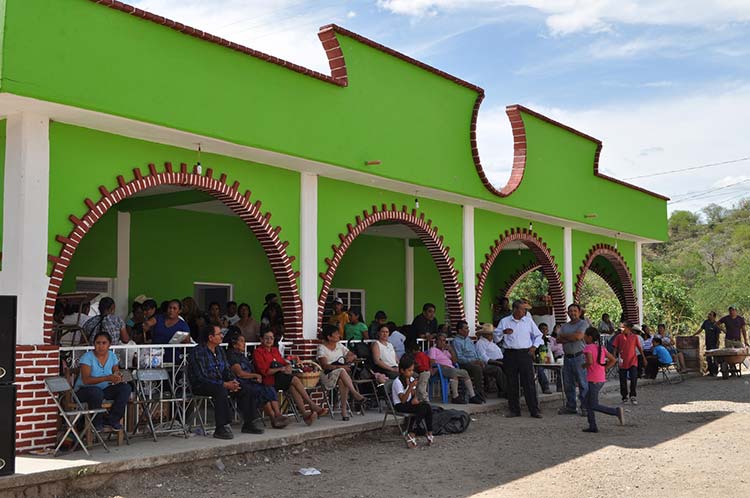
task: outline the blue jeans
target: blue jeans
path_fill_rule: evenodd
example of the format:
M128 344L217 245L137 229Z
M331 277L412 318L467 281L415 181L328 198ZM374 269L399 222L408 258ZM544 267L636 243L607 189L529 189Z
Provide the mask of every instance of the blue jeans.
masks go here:
M596 429L595 411L614 416L618 415L618 412L616 408L600 405L598 399L599 393L604 384L602 383L593 382L588 384L584 405L587 411L587 416L590 429Z
M583 406L588 384L586 376L586 371L583 367L586 358L582 354L574 358L565 357L562 372L564 389L566 400L566 408L570 411L575 411L577 406L576 399L576 384L579 389L579 394L578 398Z

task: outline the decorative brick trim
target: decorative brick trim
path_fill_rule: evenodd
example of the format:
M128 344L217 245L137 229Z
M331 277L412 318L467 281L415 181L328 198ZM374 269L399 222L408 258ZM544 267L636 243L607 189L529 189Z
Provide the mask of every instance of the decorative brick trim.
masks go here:
M340 244L332 246L333 252L333 257L324 259L328 267L326 272L320 274L323 284L319 299L318 314L318 326L322 327L324 308L336 271L344 255L354 240L370 226L377 222L384 221L394 221L405 225L413 230L429 251L438 269L444 288L451 323L464 319L465 315L458 280L458 273L454 266L454 258L448 256L450 248L443 244L443 236L438 236L438 228L432 225L432 220L425 221L425 213L418 213L416 209L408 210L407 206L402 206L400 210L392 203L390 209L385 203L379 208L373 204L371 212L364 210L362 216L356 216L354 225L347 225L347 234L339 234Z
M634 290L632 275L621 253L613 246L606 244L597 244L590 249L579 270L576 283L574 298L578 302L583 286L583 281L588 270L593 271L608 283L620 302L623 311L628 320L637 323L639 319L639 307ZM619 281L615 279L602 268L595 264L595 259L601 255L610 262L617 273Z
M75 227L67 236L57 235L56 240L61 243L60 255L50 258L53 264L44 312L45 316L44 332L46 342L52 343L52 318L55 302L66 271L80 242L96 222L115 204L140 192L159 185L171 185L192 188L209 194L226 205L249 227L260 243L268 259L279 289L286 330L285 337L293 341L302 339L301 317L302 307L297 284L298 273L291 268L294 257L287 254L288 242L279 239L281 227L270 224L271 212L261 212L261 200L251 201L251 194L249 190L241 194L239 190L240 184L236 181L229 186L226 182L226 175L222 174L218 179L214 179L212 169L208 168L204 175L188 171L188 166L182 163L179 171L174 171L171 163L165 163L164 172L158 172L154 164L148 164L148 174L144 175L138 167L133 170L133 179L127 182L122 175L117 177L117 187L111 191L99 186L100 200L95 202L88 198L83 201L89 210L80 218L71 214L69 218Z
M538 264L548 282L549 293L552 299L556 322L563 322L567 321L566 314L565 298L559 270L554 258L546 244L536 233L523 228L513 228L504 232L500 239L494 241L494 245L489 247L490 252L485 255L485 261L480 264L481 272L477 275L478 281L476 288L476 300L475 304L478 317L484 287L490 271L497 257L507 244L514 241L519 241L525 244L532 252L536 258ZM526 272L531 271L525 267Z
M537 263L531 263L522 267L516 272L509 277L506 281L504 285L500 290L500 294L506 297L510 294L512 290L518 282L530 273L537 270L541 268L541 265Z
M44 384L44 378L59 375L60 366L59 361L59 347L48 345L18 345L16 349L16 375L15 384L17 388L16 435L15 449L17 453L45 447L54 446L57 436L57 426L58 418L57 409Z

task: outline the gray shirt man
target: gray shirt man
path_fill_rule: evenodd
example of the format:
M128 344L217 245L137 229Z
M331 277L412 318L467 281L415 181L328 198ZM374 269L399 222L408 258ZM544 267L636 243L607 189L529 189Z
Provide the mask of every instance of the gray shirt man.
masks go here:
M562 335L573 335L580 332L582 333L586 331L588 325L586 321L579 319L574 322L568 322L562 325L559 334ZM579 340L577 341L562 343L564 354L567 355L573 355L582 352L585 346L584 340Z

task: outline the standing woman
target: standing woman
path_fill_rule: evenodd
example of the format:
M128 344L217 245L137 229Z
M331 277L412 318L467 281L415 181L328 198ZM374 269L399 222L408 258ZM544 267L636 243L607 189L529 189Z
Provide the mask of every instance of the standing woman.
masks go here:
M323 327L323 343L319 345L317 355L318 359L324 372L321 376L321 381L326 389L331 390L338 384L340 397L342 420L346 421L350 420L347 408L348 396L350 392L355 400L360 402L365 399L357 390L353 384L350 376L351 372L351 364L357 357L340 343L340 336L337 326L328 324Z
M264 385L272 386L277 390L290 393L306 424L310 425L320 416L326 415L329 410L321 407L310 398L300 379L292 374L291 366L283 358L274 343L275 339L272 331L268 330L263 333L261 345L254 350L253 355L256 371L262 375ZM305 403L309 404L310 410L306 408Z
M246 303L241 303L238 308L239 321L235 324L241 331L242 335L247 342L259 342L260 338L260 325L252 316L252 312L250 306Z
M399 370L394 347L389 341L390 328L386 325L379 327L377 341L372 343L371 347L373 363L373 369L377 372L384 374L394 380L398 375Z
M119 316L115 314L115 303L113 299L109 297L103 297L99 303L99 315L89 318L82 327L89 341L93 343L95 337L98 332L105 332L109 335L111 344L116 345L128 343L130 339L124 320Z
M719 346L719 337L721 330L717 321L717 315L715 311L710 311L707 316L707 319L703 322L701 326L693 335L698 335L701 331L705 332L705 350L717 349ZM713 356L707 356L706 358L709 375L714 376L718 374L718 364Z
M104 425L109 426L116 430L122 430L120 421L124 415L127 403L131 393L131 388L129 384L123 382L116 355L109 348L112 342L110 335L104 331L98 331L93 338L94 350L86 352L79 361L80 365L80 374L76 382L76 393L81 402L87 403L89 409L100 409L104 399L113 400L112 406L107 415L99 414L95 417L93 423L98 432L102 430Z

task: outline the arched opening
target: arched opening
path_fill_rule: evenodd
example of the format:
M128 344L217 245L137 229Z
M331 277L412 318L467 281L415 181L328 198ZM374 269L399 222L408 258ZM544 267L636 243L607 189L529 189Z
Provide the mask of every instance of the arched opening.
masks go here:
M476 304L477 318L480 323L493 321L493 306L502 297L509 297L514 289L519 283L532 277L538 281L538 285L529 287L525 292L538 292L538 295L524 295L535 307L532 313L551 322L565 322L566 316L564 294L557 265L546 244L537 234L517 227L508 231L489 248L490 252L485 255L485 260L481 265L476 292Z
M319 326L322 326L324 316L332 298L332 289L341 289L347 292L359 292L346 305L361 307L361 291L365 291L365 319L369 321L380 308L389 314L389 320L399 323L400 319L406 321L407 279L406 274L409 248L413 251L414 293L414 315L420 313L423 302L433 302L437 307L438 322L446 321L452 324L465 317L454 262L431 220L425 220L425 215L404 206L399 210L394 206L381 205L380 209L376 206L355 218L355 224L348 224L346 233L339 234L340 244L333 246L333 257L326 258L327 270L321 276L323 284L319 298L318 315Z
M622 313L622 306L620 300L611 288L610 284L595 272L591 271L585 275L578 298L578 302L585 310L586 316L593 325L597 326L605 313L608 315L613 324L617 324L621 317Z
M261 211L261 201L251 202L250 191L241 194L239 182L227 185L224 173L216 180L211 169L207 169L205 175L188 171L186 164L182 164L179 171L174 171L170 163L166 163L164 171L158 172L154 164L148 165L149 173L144 176L139 168L133 169L133 179L127 182L123 176L117 176L117 188L111 191L103 186L99 187L100 201L85 200L88 211L80 218L72 214L68 217L75 227L67 236L59 235L55 239L62 244L59 256L49 257L53 264L45 309L45 341L52 342L53 315L55 302L62 288L70 286L70 278L66 283L66 274L72 266L71 274L81 272L72 258L89 232L103 234L112 248L112 219L118 212L115 206L123 207L125 199L134 205L148 206L159 211L157 220L138 214L139 228L143 234L155 233L166 215L172 223L179 223L192 212L199 211L204 218L210 215L231 218L231 222L217 218L204 219L199 226L181 227L182 231L193 237L194 244L171 244L162 239L159 244L144 234L144 240L131 241L130 247L138 246L135 252L164 263L165 268L184 274L191 282L190 288L159 285L173 294L156 297L165 299L193 294L191 267L172 268L168 257L193 252L211 258L211 249L201 242L201 225L212 229L222 225L237 235L237 225L245 225L255 237L253 241L239 240L240 247L265 257L277 290L284 315L285 338L291 340L301 339L301 307L296 280L297 275L292 268L293 257L288 256L286 249L288 243L278 238L281 228L270 225L271 213ZM147 274L153 262L141 259L130 263L131 278L136 277L136 282L131 282L129 295L134 292L138 282L153 283ZM260 303L254 307L254 316L260 320ZM241 272L243 261L239 259L237 273ZM174 295L175 289L183 289L182 294ZM142 246L146 244L148 253L141 252ZM106 238L107 225L111 236ZM140 292L152 292L145 288ZM218 237L209 240L223 240Z
M574 296L577 302L585 296L584 291L586 276L590 271L599 276L607 284L619 301L620 307L626 319L635 323L639 321L639 309L635 295L632 277L623 257L615 247L605 244L598 244L591 248L579 269ZM611 316L613 321L619 320L620 316ZM595 316L591 315L590 319L594 320Z

